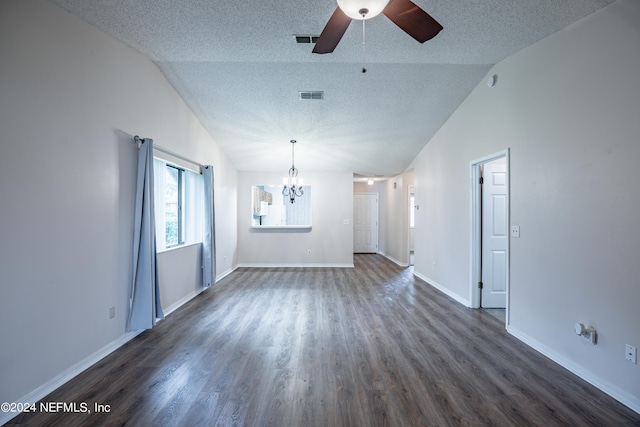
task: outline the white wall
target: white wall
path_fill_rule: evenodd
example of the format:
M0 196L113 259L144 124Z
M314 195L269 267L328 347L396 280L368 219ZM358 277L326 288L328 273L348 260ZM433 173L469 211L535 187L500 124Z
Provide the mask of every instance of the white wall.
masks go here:
M388 179L385 183L385 191L386 197L385 204L383 208L385 212L385 221L381 223L381 228L385 237L385 245L381 248L381 252L386 256L398 264L404 266L409 266L409 244L408 189L409 185L413 185L413 171Z
M399 175L385 181L386 202L382 209L384 209L386 221L380 224L385 236L386 245L380 250L383 254L397 263L403 265L408 265L408 261L404 255L406 251L405 245L406 239L403 237L408 233L405 229L406 222L404 218L404 212L407 212L404 208L404 201L406 198L403 181L403 176Z
M304 177L304 184L312 187L312 228L287 230L280 229L258 230L251 228L251 186L260 184L271 185L281 184L286 168L281 173L259 172L239 172L238 187L238 263L242 266L298 266L305 265L328 266L353 266L353 196L352 185L353 177L352 173L336 172L300 172Z
M415 272L434 281L462 300L470 298L470 161L511 147L511 223L521 226L521 238L511 240L510 275L510 332L640 412L640 366L624 361L625 343L640 347L640 281L640 246L638 168L640 157L640 1L624 0L615 3L496 65L490 74L498 74L497 86L490 89L482 81L414 161L416 201L421 207L416 216L416 235L427 236L416 240ZM573 331L575 321L595 326L599 334L598 346L586 345Z
M124 339L131 273L132 222L135 181L136 148L131 135L154 138L155 143L201 163L213 165L215 175L218 272L229 271L237 260L236 205L237 172L152 62L48 2L33 0L7 0L0 2L0 195L2 202L0 229L0 324L3 332L0 347L0 401L21 401L78 364ZM169 306L184 295L167 293ZM116 306L116 319L109 320L108 309Z
M157 259L158 279L161 288L160 297L165 316L178 308L185 302L201 292L202 292L202 244L194 244L183 246L158 253Z

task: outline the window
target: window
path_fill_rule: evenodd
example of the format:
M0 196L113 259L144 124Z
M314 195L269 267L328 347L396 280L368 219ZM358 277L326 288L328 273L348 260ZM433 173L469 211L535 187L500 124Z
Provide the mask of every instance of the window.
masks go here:
M184 200L184 181L183 176L185 170L166 163L164 170L165 176L164 197L161 202L164 206L165 234L165 243L166 247L176 246L184 243L184 238L183 234L184 224L183 206Z
M154 158L154 186L156 233L156 245L158 251L182 245L202 242L204 201L204 188L202 175L182 167L169 163L162 159Z

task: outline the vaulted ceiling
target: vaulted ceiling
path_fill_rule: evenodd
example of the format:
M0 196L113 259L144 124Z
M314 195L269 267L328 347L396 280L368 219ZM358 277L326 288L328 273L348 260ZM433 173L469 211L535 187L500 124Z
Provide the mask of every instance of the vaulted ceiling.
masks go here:
M346 171L367 176L392 176L403 172L434 134L479 83L485 80L494 64L612 2L607 0L412 0L445 27L435 38L423 44L418 43L382 15L366 21L366 42L364 51L362 21L353 21L333 54L311 54L313 44L297 44L294 35L319 35L336 7L335 0L179 0L50 0L153 60L189 106L239 171L286 171L291 163L291 139L296 139L296 165L302 171ZM323 100L300 100L299 91L324 91ZM364 61L368 72L361 73Z

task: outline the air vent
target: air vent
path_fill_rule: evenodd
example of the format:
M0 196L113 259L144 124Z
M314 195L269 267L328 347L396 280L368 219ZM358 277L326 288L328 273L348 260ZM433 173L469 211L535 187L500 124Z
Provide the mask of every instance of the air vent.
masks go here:
M299 91L299 98L302 100L320 100L324 99L324 92L322 91Z
M316 43L319 38L319 35L294 35L294 37L297 43L305 44Z

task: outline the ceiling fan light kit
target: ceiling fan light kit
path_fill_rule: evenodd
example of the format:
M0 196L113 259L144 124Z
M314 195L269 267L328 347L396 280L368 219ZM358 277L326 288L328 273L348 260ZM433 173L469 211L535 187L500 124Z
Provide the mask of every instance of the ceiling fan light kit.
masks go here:
M340 8L346 15L352 19L362 20L365 19L370 19L378 15L382 12L389 2L389 0L337 0L337 3Z

